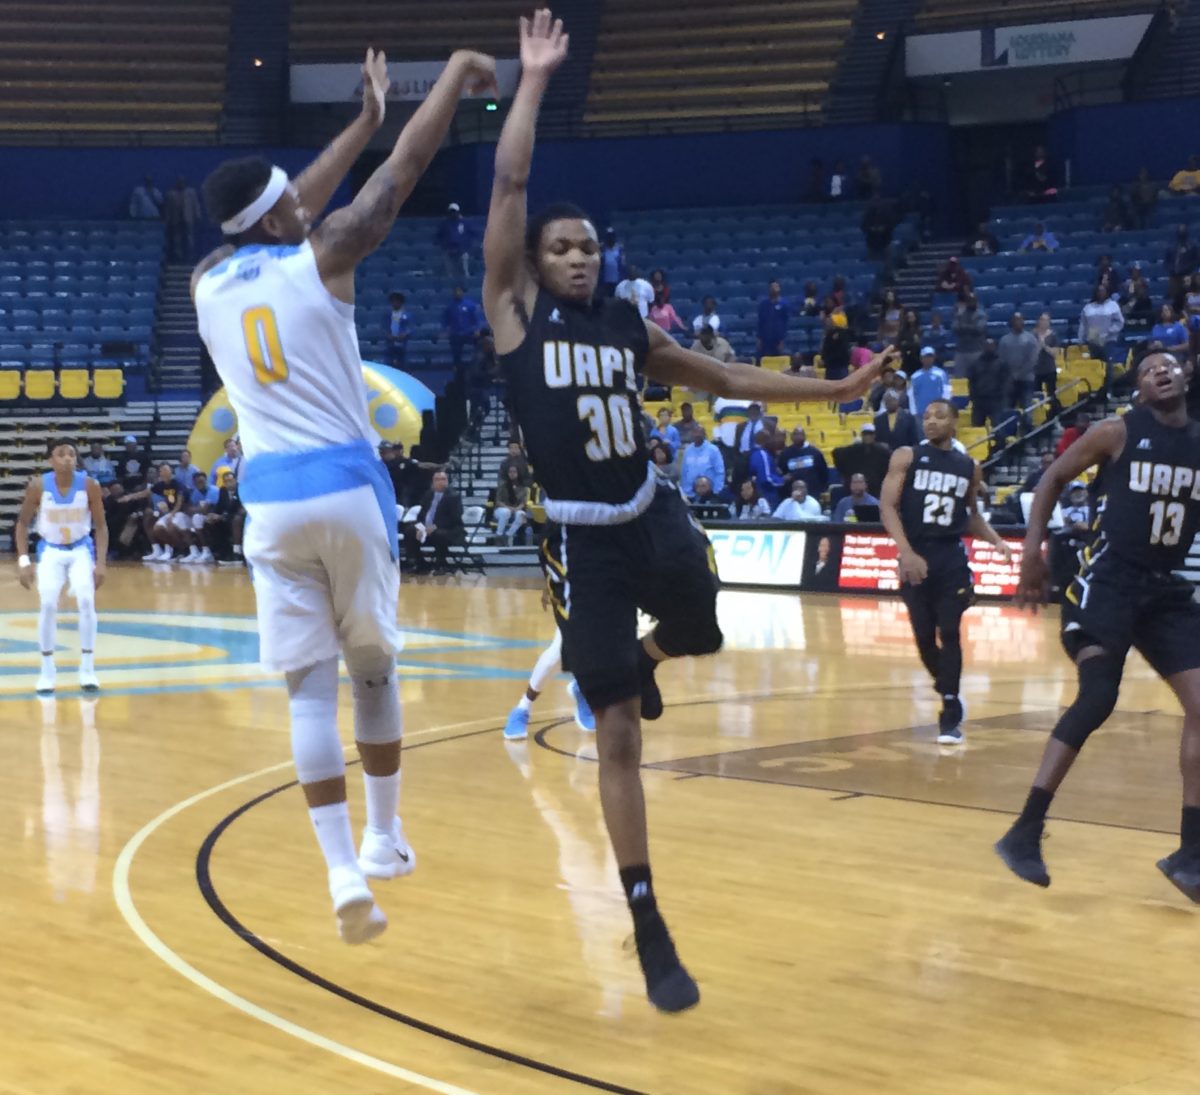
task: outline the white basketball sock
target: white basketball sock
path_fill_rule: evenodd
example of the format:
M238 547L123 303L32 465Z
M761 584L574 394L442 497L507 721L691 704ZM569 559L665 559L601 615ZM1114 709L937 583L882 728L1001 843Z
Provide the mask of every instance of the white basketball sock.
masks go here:
M519 709L528 713L532 710L532 701L527 693L521 696L517 706Z
M554 639L539 657L531 674L529 688L533 691L539 693L544 691L544 685L548 680L559 668L561 664L562 650L561 632L556 630Z
M357 870L357 856L347 803L343 802L309 808L309 814L322 852L328 868L332 870L338 867L354 866Z
M397 816L401 778L401 773L398 769L394 774L383 776L372 776L364 771L363 776L366 804L367 828L390 836Z

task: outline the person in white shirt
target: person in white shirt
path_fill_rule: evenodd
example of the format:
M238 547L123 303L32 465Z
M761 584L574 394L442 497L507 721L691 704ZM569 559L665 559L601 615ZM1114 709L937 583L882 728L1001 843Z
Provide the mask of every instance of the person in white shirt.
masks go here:
M714 297L706 296L702 302L702 313L694 318L692 324L693 331L698 338L705 327L710 329L715 333L721 330L721 320L716 311L716 302Z
M819 502L808 494L807 484L800 478L793 482L791 496L780 503L773 515L775 519L787 521L819 521L825 519Z
M752 521L765 519L771 517L771 510L766 500L760 497L752 479L746 479L739 488L739 495L729 507L731 518L737 521Z
M1125 324L1125 318L1115 297L1109 297L1103 287L1097 287L1091 302L1084 306L1081 314L1078 333L1078 340L1088 344L1096 356L1102 357L1106 346L1117 339Z
M637 307L642 318L648 318L650 306L655 302L655 292L650 282L640 277L636 266L630 265L627 269L627 277L617 285L614 294L616 298L628 301Z

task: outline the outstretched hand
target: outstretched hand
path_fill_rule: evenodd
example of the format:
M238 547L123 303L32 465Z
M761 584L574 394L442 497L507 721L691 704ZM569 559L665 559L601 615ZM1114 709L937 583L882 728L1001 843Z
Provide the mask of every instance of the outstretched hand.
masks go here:
M384 120L386 109L386 96L390 86L385 52L368 48L361 70L363 85L363 98L362 115L375 127L380 126Z
M463 85L468 95L472 96L486 92L493 98L499 98L495 58L482 53L466 50L458 50L451 56L451 64L459 67L462 71Z
M543 8L537 10L531 20L525 17L520 18L520 58L524 72L550 76L568 56L569 35L564 32L561 19L553 19L551 10Z
M870 361L853 372L841 382L843 389L843 401L849 401L866 394L872 385L879 377L884 368L893 366L900 354L894 346L888 346L880 353L874 356Z

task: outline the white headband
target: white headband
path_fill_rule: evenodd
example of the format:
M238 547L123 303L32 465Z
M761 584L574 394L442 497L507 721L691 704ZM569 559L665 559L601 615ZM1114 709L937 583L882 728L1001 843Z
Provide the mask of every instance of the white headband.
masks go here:
M221 224L221 229L224 235L231 236L237 235L247 230L272 208L290 184L287 173L277 166L273 166L265 187L258 197L245 208Z

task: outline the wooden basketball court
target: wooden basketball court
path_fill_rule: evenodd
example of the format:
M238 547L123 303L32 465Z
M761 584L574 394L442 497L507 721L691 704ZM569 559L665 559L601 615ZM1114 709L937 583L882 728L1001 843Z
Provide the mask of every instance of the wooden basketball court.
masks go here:
M1179 712L1141 660L1131 660L1118 716L1094 738L1054 807L1046 853L1055 884L1043 893L1010 877L989 849L1020 805L1048 729L1074 688L1051 613L1037 618L995 605L973 608L966 621L968 746L948 751L932 742L936 708L898 601L725 592L720 606L730 648L718 658L663 670L666 717L646 730L645 773L659 901L704 995L699 1010L669 1018L645 1003L628 918L600 817L592 739L575 728L565 687L555 684L535 707L536 740L506 746L499 731L551 629L533 582L501 578L405 582L399 613L409 639L400 661L407 728L402 814L421 862L414 877L376 889L392 927L379 943L353 950L337 941L318 851L291 772L285 692L257 668L252 592L243 571L115 567L100 597L99 700L75 693L72 616L64 616L57 699L36 700L36 601L6 571L0 581L0 806L5 842L0 928L7 988L0 1009L0 1093L49 1093L505 1092L808 1093L1193 1095L1199 1054L1200 986L1193 967L1198 916L1153 867L1177 842ZM362 822L361 785L351 768L352 811ZM348 687L342 688L344 739L351 740Z

